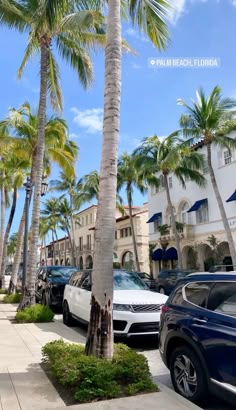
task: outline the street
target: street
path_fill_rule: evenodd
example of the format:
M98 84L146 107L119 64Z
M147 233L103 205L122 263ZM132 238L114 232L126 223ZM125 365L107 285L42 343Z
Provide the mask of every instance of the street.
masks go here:
M168 369L166 368L161 359L158 349L158 345L157 338L145 337L140 338L133 338L129 339L126 343L132 348L141 353L145 355L148 360L151 372L157 382L158 383L171 389L173 389ZM233 407L222 401L217 398L211 398L208 405L204 410L233 410ZM77 333L85 339L86 335L86 326L78 324L78 325L71 328L77 332ZM62 322L62 315L56 315L56 319Z

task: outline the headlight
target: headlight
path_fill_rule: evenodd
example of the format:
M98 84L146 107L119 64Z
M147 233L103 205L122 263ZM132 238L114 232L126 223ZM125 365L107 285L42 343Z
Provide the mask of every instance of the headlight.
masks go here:
M132 309L131 305L121 304L113 304L113 310L120 311L132 311Z

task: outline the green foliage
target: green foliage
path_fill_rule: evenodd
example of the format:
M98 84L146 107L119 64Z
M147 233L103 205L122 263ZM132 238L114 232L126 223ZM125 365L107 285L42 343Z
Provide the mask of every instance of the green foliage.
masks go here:
M7 289L2 289L4 288L0 289L0 294L7 294Z
M8 304L20 303L22 298L22 294L20 293L13 293L15 294L7 295L5 296L3 300L3 303L10 303Z
M169 233L169 225L165 224L161 225L160 226L159 224L158 229L161 235L164 235Z
M97 400L108 399L136 394L146 392L152 392L157 390L157 386L153 383L146 358L142 355L121 344L116 344L113 359L110 361L92 356L86 356L83 345L65 343L63 340L57 340L46 344L43 348L43 360L47 365L49 369L60 383L70 388L76 401L81 402L87 402Z
M185 224L177 221L176 222L176 228L178 232L183 232L184 225Z
M16 317L16 321L20 323L25 323L44 322L49 322L53 320L54 314L51 309L47 306L37 304L32 306L31 306L17 312Z

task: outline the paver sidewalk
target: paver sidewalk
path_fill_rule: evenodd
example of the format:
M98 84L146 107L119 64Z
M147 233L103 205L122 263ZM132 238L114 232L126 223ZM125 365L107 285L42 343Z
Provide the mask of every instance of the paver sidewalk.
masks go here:
M163 410L200 409L164 387L163 392L151 394L84 405L66 406L40 366L41 358L41 349L44 344L55 339L63 338L65 341L83 343L85 339L72 329L65 327L59 320L52 323L36 324L14 324L12 321L15 315L16 308L14 305L0 304L0 410L48 410L53 409L64 410L62 409L79 410L142 410L147 407L151 410L159 409Z

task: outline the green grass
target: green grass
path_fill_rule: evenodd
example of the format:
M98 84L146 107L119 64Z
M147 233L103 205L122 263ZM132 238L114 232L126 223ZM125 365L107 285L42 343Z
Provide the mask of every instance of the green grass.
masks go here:
M15 294L7 295L3 298L3 303L10 303L8 304L20 303L20 302L22 298L22 297L21 293L13 293Z
M5 289L1 288L0 290L0 294L7 294L7 289Z
M18 323L27 323L46 322L50 322L54 319L54 314L52 310L47 306L37 304L32 306L31 306L17 312L16 316L15 318Z
M157 386L153 383L147 360L143 355L136 352L125 345L119 344L115 345L114 355L112 360L99 359L93 356L86 356L83 345L65 343L62 339L45 344L42 350L43 354L43 360L51 374L56 378L57 382L67 388L77 402L89 402L99 400L109 399L134 395L144 393L158 391Z

